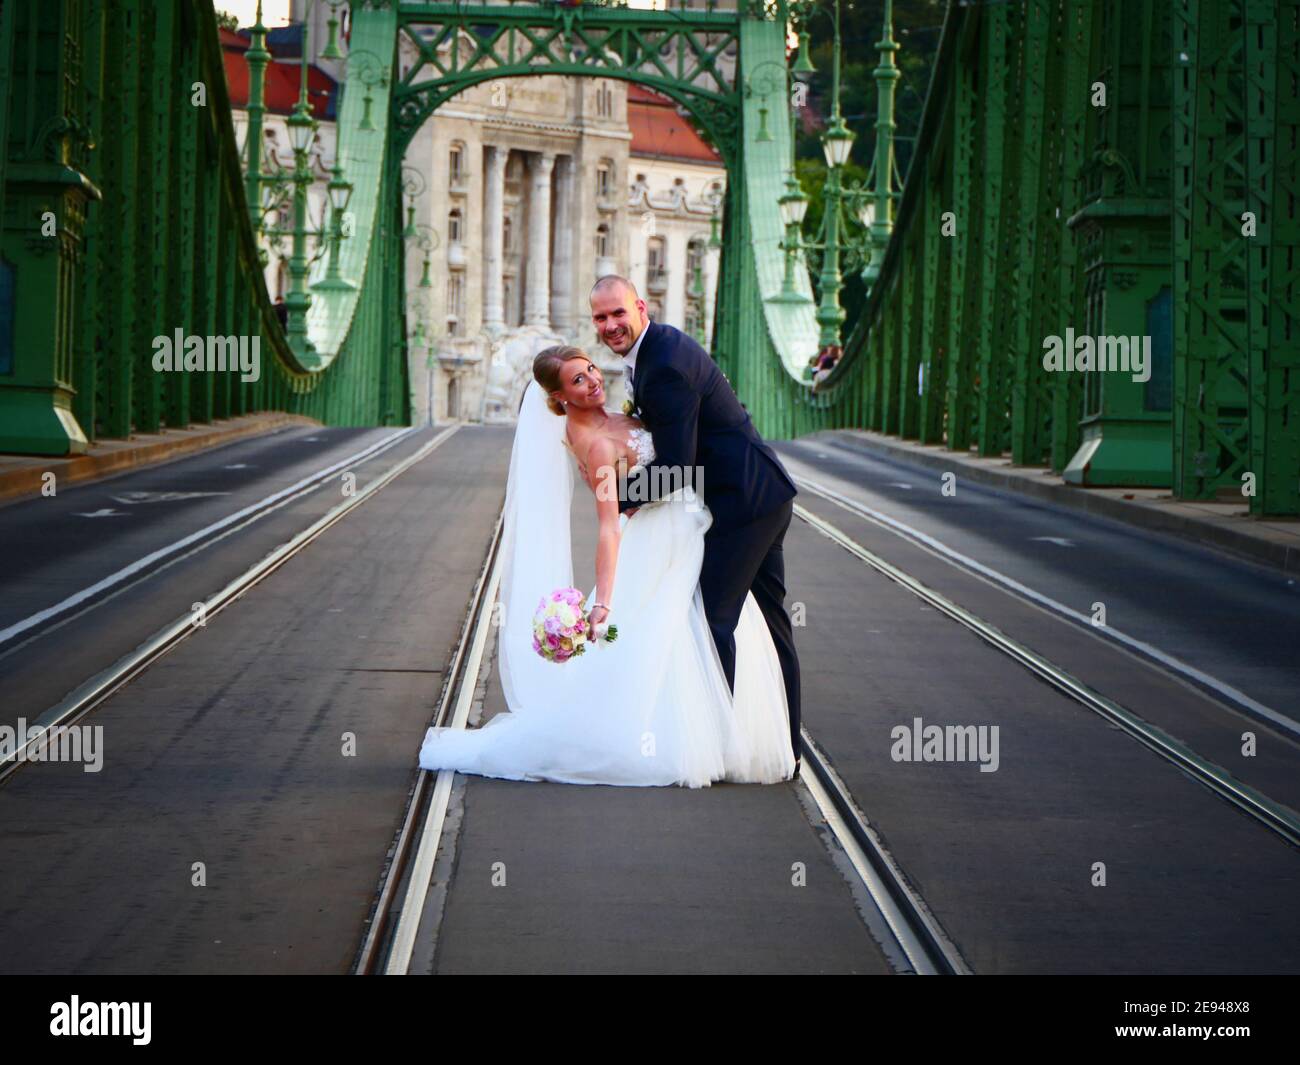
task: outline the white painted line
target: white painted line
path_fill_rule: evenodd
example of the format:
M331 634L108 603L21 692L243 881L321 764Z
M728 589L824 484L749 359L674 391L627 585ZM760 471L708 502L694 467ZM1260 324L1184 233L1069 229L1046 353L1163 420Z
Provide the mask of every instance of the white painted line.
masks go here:
M1257 819L1295 846L1300 846L1300 814L1243 783L1223 767L1198 755L1194 750L1120 704L1089 687L1058 666L866 548L833 525L796 502L794 514L876 570L964 626L1075 701L1122 730L1197 781Z
M358 492L337 505L307 528L280 546L204 602L206 621L210 622L219 611L233 602L339 520L437 448L460 427L457 422ZM134 650L78 687L56 705L43 712L36 723L46 729L73 722L131 680L138 671L196 631L193 612L187 612L157 631ZM18 751L0 762L0 781L17 767ZM40 742L37 736L30 743Z
M369 458L395 445L416 429L403 429L331 466L316 472L285 488L189 535L143 557L49 607L0 630L0 647L23 633L122 583L141 571L199 541L257 512L268 509L284 498L327 478L335 472ZM79 515L88 517L117 516L112 510L102 510L93 514Z
M1091 617L1069 607L953 549L937 539L868 506L807 478L795 477L797 484L860 517L864 518L960 567L967 569L1038 605L1087 627L1095 635L1109 639L1159 663L1174 672L1220 694L1227 700L1270 722L1293 737L1300 738L1300 723L1260 702L1228 683L1210 675L1148 643L1111 626L1095 626Z
M407 889L385 968L385 975L407 975L420 922L425 906L455 773L455 770L439 770L415 859L411 868ZM449 727L464 728L479 680L484 653L493 616L500 578L500 556L494 562L492 572L473 635L470 652L460 675L456 703L449 722Z

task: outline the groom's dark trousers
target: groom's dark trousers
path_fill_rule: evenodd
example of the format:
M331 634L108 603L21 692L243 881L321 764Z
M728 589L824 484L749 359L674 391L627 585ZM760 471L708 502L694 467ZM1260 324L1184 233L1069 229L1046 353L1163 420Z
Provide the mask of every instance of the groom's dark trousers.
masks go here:
M795 652L791 621L783 603L786 597L783 540L793 515L793 501L784 502L778 509L736 529L711 529L705 535L705 549L700 584L706 614L729 686L734 689L736 648L734 634L747 594L751 591L767 622L781 666L787 695L793 753L799 757L800 687L799 661Z
M800 756L800 673L785 598L783 540L792 518L795 486L772 449L762 440L723 373L698 343L673 327L650 322L638 348L634 385L635 406L654 439L656 457L648 468L635 471L620 492L620 511L656 498L695 473L702 481L701 494L714 519L706 535L700 585L705 611L728 682L734 688L736 651L734 633L748 592L752 592L766 620L782 667L789 711L792 751Z

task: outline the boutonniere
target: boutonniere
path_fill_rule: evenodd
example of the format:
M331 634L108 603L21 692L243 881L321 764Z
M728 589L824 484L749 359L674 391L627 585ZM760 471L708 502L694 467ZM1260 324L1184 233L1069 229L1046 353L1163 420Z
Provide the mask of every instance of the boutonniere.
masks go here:
M623 415L632 416L637 410L635 403L630 399L624 401L622 408Z

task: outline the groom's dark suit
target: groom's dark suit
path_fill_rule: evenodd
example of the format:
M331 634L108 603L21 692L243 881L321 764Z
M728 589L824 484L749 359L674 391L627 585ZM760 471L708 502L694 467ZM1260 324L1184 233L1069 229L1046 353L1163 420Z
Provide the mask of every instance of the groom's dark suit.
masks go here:
M637 353L634 380L634 402L653 439L656 457L649 467L632 473L620 500L620 512L682 484L669 473L702 467L702 497L714 518L706 536L700 584L706 614L729 685L735 686L735 630L747 593L752 591L769 627L783 672L788 701L793 753L799 758L800 679L790 620L785 608L783 538L792 518L795 486L774 452L760 437L725 376L698 342L671 326L649 322Z

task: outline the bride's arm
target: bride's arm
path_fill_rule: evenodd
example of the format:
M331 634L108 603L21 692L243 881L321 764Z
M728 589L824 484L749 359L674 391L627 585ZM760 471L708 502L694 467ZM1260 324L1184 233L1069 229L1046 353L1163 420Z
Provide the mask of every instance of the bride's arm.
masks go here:
M589 604L591 624L601 624L608 620L615 577L621 534L619 519L618 482L616 463L619 454L613 442L606 437L598 437L593 443L588 453L585 465L588 481L595 495L598 530L596 557L596 595L594 604ZM596 603L605 604L606 608L596 608Z

